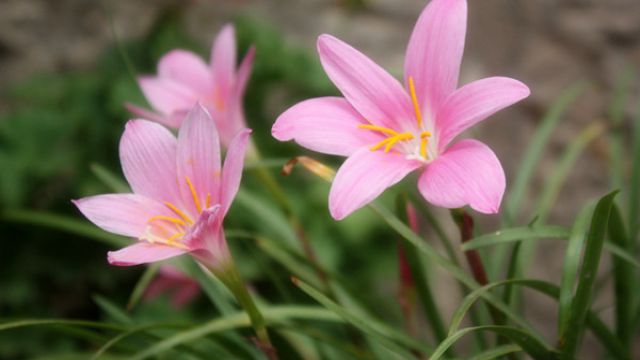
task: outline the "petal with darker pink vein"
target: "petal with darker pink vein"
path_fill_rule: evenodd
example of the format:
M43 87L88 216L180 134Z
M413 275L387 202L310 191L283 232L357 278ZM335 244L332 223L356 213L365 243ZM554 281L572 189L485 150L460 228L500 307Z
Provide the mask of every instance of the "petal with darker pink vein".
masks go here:
M189 51L178 49L171 51L163 56L158 63L158 73L159 77L174 81L188 88L194 89L197 93L207 93L212 91L212 83L211 74L207 65L199 56Z
M226 155L222 172L222 181L220 191L220 203L222 207L222 217L226 214L239 189L244 165L244 161L249 141L249 137L252 131L249 129L244 129L233 138L230 143Z
M220 155L220 146L218 134L214 121L202 106L196 105L189 113L180 128L178 136L177 157L177 177L183 201L195 215L205 208L219 202L219 192L221 164Z
M383 69L366 56L347 44L332 36L324 34L319 37L317 46L321 62L329 77L350 103L365 119L374 124L397 130L403 130L409 123L413 124L414 115L410 98L399 82Z
M188 252L190 250L159 244L154 244L142 241L135 244L116 251L108 252L108 260L111 265L122 266L130 266L154 262L171 258Z
M405 61L405 84L409 83L408 78L413 76L417 97L424 113L433 115L437 113L440 107L457 86L465 40L467 16L467 5L466 0L432 0L423 11L416 24L408 45Z
M177 205L181 204L181 199L177 184L176 157L176 139L172 133L164 127L156 123L144 120L131 120L127 124L120 142L120 158L124 174L135 193L146 196L159 201L167 201Z
M332 97L325 97L306 100L295 105L279 116L272 129L272 136L281 141L295 140L298 144L311 150L334 155L348 156L360 148L384 140L381 136L374 132L358 128L359 125L368 124L362 117L344 98Z
M169 115L176 111L182 110L186 108L190 108L197 102L198 96L193 90L175 81L166 78L144 77L138 77L138 83L145 97L152 107L165 115Z
M497 213L505 190L505 174L497 157L488 146L478 141L467 139L455 144L426 167L418 182L418 188L427 201L435 205L447 208L456 208L468 205L475 210L484 213Z
M505 108L527 97L530 93L529 88L524 84L517 80L505 77L492 77L470 83L455 91L447 100L436 117L439 140L438 144L441 151L445 149L448 143L465 130Z
M420 162L406 159L404 155L397 153L386 153L382 151L371 151L367 148L362 148L350 156L339 169L333 182L329 196L329 206L331 214L336 220L340 220L375 199L386 189L403 179L407 174L421 166Z

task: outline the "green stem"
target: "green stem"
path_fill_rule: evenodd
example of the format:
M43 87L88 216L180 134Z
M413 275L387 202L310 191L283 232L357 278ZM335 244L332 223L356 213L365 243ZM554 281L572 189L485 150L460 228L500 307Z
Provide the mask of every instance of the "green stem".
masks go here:
M220 268L210 269L225 285L232 293L238 302L248 315L257 337L257 345L265 354L269 359L274 360L278 358L275 347L271 343L264 318L247 289L232 261L228 265Z

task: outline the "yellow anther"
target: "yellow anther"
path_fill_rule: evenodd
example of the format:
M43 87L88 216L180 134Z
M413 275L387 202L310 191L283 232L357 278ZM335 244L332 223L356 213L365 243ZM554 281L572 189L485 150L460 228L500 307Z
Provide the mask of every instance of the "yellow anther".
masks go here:
M197 193L189 177L186 177L186 179L187 185L188 185L198 213L201 213L202 211L201 205L197 195Z
M381 132L390 135L395 136L399 134L395 131L391 129L375 125L363 124L358 126L359 128L371 130Z
M412 100L418 124L421 128L423 122L421 112L416 93L415 88L413 77L409 76L408 80L409 82L410 93Z
M192 225L193 224L193 220L183 212L174 205L168 202L164 202L165 207L166 206L187 223Z
M211 195L212 194L208 193L206 198L205 205L205 206L207 209L210 208L211 204Z
M403 133L389 139L390 140L387 144L384 150L385 153L389 152L393 146L393 145L399 141L401 141L410 140L414 138L412 134L410 133Z
M148 222L149 223L156 221L165 221L169 222L183 226L187 225L186 224L183 220L173 217L158 215L159 216L154 216L149 219Z

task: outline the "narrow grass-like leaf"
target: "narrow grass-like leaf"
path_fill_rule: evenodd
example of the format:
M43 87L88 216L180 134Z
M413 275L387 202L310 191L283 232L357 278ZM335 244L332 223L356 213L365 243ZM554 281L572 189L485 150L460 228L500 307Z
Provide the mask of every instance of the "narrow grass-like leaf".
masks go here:
M570 234L569 230L564 227L552 225L544 225L542 226L529 226L506 229L479 236L461 245L463 251L466 251L476 249L487 246L501 244L518 241L541 238L567 238Z
M416 201L415 204L416 208L421 214L424 219L426 219L429 225L437 235L446 251L449 258L454 264L459 264L456 251L452 241L446 233L440 223L432 213L427 206L426 202L422 201ZM419 198L422 196L418 194Z
M406 259L407 264L409 268L412 281L411 282L414 287L419 299L427 321L429 323L437 341L440 342L444 340L446 336L446 331L439 311L435 300L432 293L428 278L424 272L424 268L418 253L408 248L411 245L404 239L402 239L400 245ZM402 220L409 225L409 218L407 206L410 204L407 199L407 195L399 195L396 201L397 212Z
M263 237L260 237L256 239L257 246L266 254L281 265L291 272L291 274L313 284L315 286L321 286L321 280L316 275L316 273L310 270L307 263L299 261L296 257L274 244L272 240L267 239Z
M570 170L573 166L588 144L602 134L605 129L602 123L593 123L580 133L576 138L572 140L567 149L554 169L551 173L552 174L545 185L540 198L536 207L536 213L542 223L545 222L553 206Z
M581 258L581 253L591 217L595 207L595 203L591 203L583 208L578 215L572 228L564 258L560 286L558 313L558 333L564 333L568 323L571 304L574 294L575 286L577 282L577 276Z
M616 309L615 307L617 334L625 346L630 346L633 333L633 316L630 315L634 312L635 300L635 293L634 289L636 282L634 268L629 264L618 257L612 256ZM624 249L630 249L630 242L626 232L626 228L618 207L614 203L611 212L608 229L609 240Z
M196 279L208 298L221 314L226 315L235 312L233 296L223 284L211 274L200 266L197 262L190 258L183 258L181 264L192 277Z
M149 265L145 271L136 284L131 294L126 307L127 311L131 311L138 303L142 297L151 282L157 273L160 266L159 262Z
M6 221L41 226L67 232L92 239L111 246L118 247L125 246L131 242L126 238L108 233L87 222L64 216L39 211L23 210L10 210L2 213L1 218Z
M96 328L100 328L118 331L124 331L128 328L122 325L103 322L98 322L82 320L56 319L21 319L23 320L12 321L0 323L0 331L4 331L17 328L35 326L75 326Z
M350 311L330 299L309 285L297 279L294 279L294 284L307 294L322 305L335 313L385 347L398 355L410 356L406 349L422 352L430 352L430 349L425 345L420 343L401 332L388 326L383 323L363 314Z
M119 193L127 193L131 192L130 187L123 180L101 165L93 163L90 168L94 175L102 182L112 191Z
M439 360L445 352L458 340L465 335L477 331L488 331L493 332L508 339L519 346L520 348L534 359L545 360L552 359L556 357L553 350L547 346L535 336L528 332L518 328L509 326L504 326L488 325L461 329L449 335L437 348L431 356L430 360Z
M250 327L250 322L248 316L243 312L236 312L213 320L201 325L182 331L157 342L150 347L132 356L131 359L136 360L145 359L160 354L181 344L184 344L212 334L234 329ZM273 307L260 309L268 324L274 324L285 323L291 320L325 321L342 323L343 321L332 312L322 308L305 306L275 306Z
M566 109L583 93L586 88L586 83L578 83L566 90L553 105L543 119L535 134L519 167L516 178L506 199L503 214L506 225L514 223L517 219L519 211L530 181L535 170L554 130L564 114Z
M640 228L640 101L636 110L636 115L633 124L632 153L631 176L629 186L628 208L629 224L629 232L630 245L634 247L632 253L635 253L636 243L638 240L638 235Z
M568 324L564 333L559 334L559 343L563 359L574 359L575 355L592 299L592 292L595 279L599 266L602 249L605 241L611 210L617 191L615 191L603 197L597 204L592 219L588 235L586 239L584 256L577 289L571 305Z
M370 206L390 227L407 240L419 251L425 255L434 263L446 270L454 277L464 284L468 289L475 290L481 286L464 270L446 258L441 255L432 247L427 243L423 241L408 227L386 209L373 202ZM488 293L482 293L481 298L507 316L512 322L533 334L542 339L542 336L534 329L519 315L513 311L499 299L492 294Z
M510 285L524 287L533 290L557 300L560 294L560 289L555 285L545 281L533 279L510 279L491 283L477 289L466 297L455 311L450 324L450 334L457 331L466 313L476 301L489 291L497 287ZM600 319L594 311L588 311L586 320L586 324L600 342L615 358L622 359L630 358L625 349L617 338Z
M515 344L507 344L509 345L504 345L496 347L470 357L469 360L490 360L498 358L501 358L506 355L522 351L521 347Z
M611 186L615 189L623 189L623 183L622 179L623 169L624 150L623 139L623 122L626 108L631 88L631 84L635 82L634 72L632 67L628 67L621 75L618 80L618 84L614 93L614 97L609 110L609 120L611 124L611 130L608 135L609 145L609 158Z
M110 317L116 322L128 325L133 324L133 320L131 318L126 312L111 301L104 297L99 295L94 295L93 298L96 304Z

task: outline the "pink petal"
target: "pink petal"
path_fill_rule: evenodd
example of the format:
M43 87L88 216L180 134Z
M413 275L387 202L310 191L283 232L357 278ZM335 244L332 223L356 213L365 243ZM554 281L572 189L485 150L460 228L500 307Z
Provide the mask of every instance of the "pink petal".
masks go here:
M168 201L179 207L181 200L177 182L176 159L176 139L171 132L159 124L144 120L131 120L127 124L120 142L120 158L124 174L135 193L160 201Z
M169 115L176 111L183 110L187 108L191 108L196 102L198 98L194 91L172 80L163 78L145 77L139 77L138 83L146 99L155 110L165 115Z
M439 140L438 145L441 151L454 138L468 128L492 115L496 112L513 104L527 97L530 93L529 88L522 83L514 79L503 77L492 77L470 83L455 91L447 100L436 117Z
M488 146L478 141L466 139L459 142L454 145L428 165L426 169L419 179L418 184L419 190L426 200L435 205L447 208L458 208L468 204L477 211L484 213L497 213L505 190L505 175L500 163L496 156Z
M200 105L196 105L187 116L180 128L178 136L177 157L177 177L183 201L190 208L192 213L196 214L206 207L219 203L219 190L221 165L220 154L220 145L217 131L214 121L206 110ZM187 179L192 183L198 201L197 206Z
M348 156L360 148L380 141L384 139L372 131L358 128L358 126L367 123L362 117L344 98L334 97L325 97L306 100L295 105L279 116L272 128L272 136L281 141L295 140L298 144L311 150L334 155Z
M212 91L212 83L211 74L208 66L200 57L193 53L188 51L178 49L171 51L162 57L158 64L158 74L160 78L165 78L176 82L187 88L191 89L196 93L203 95L208 94Z
M173 128L178 128L183 119L184 115L185 114L181 114L181 116L165 115L160 114L127 102L124 107L130 112L138 117L146 120L150 120L164 125Z
M331 187L329 198L329 204L331 215L337 220L341 220L356 210L370 202L380 195L384 190L402 180L407 174L421 166L421 162L407 160L404 155L397 153L385 153L381 151L372 151L367 148L362 148L350 156L343 164L338 171Z
M172 216L163 204L143 196L134 194L106 194L104 195L92 196L73 201L84 216L101 228L109 232L125 236L138 237L143 234L151 217L159 215Z
M327 35L320 35L317 44L321 62L327 74L354 108L366 119L372 123L391 128L397 131L405 129L407 123L413 124L415 118L409 97L398 81L370 59L349 45L334 37Z
M255 56L255 46L250 47L238 68L236 76L236 81L235 85L236 89L236 95L238 99L241 99L244 94L252 69Z
M213 77L216 87L216 89L222 93L228 92L235 80L236 56L236 51L235 30L232 24L227 24L221 30L214 41L211 56L211 68L213 73Z
M226 156L222 172L222 183L220 191L220 203L222 207L222 217L226 214L239 188L244 164L244 160L250 135L252 131L249 129L244 129L232 139L227 150Z
M160 244L153 244L141 241L135 244L116 251L108 252L108 261L111 265L122 266L130 266L148 263L155 262L167 259L189 252L189 250L179 248Z
M446 99L455 89L457 85L464 47L467 17L467 5L466 0L432 0L423 11L415 26L407 48L405 63L405 82L408 86L408 78L413 76L417 97L425 114L435 115Z

